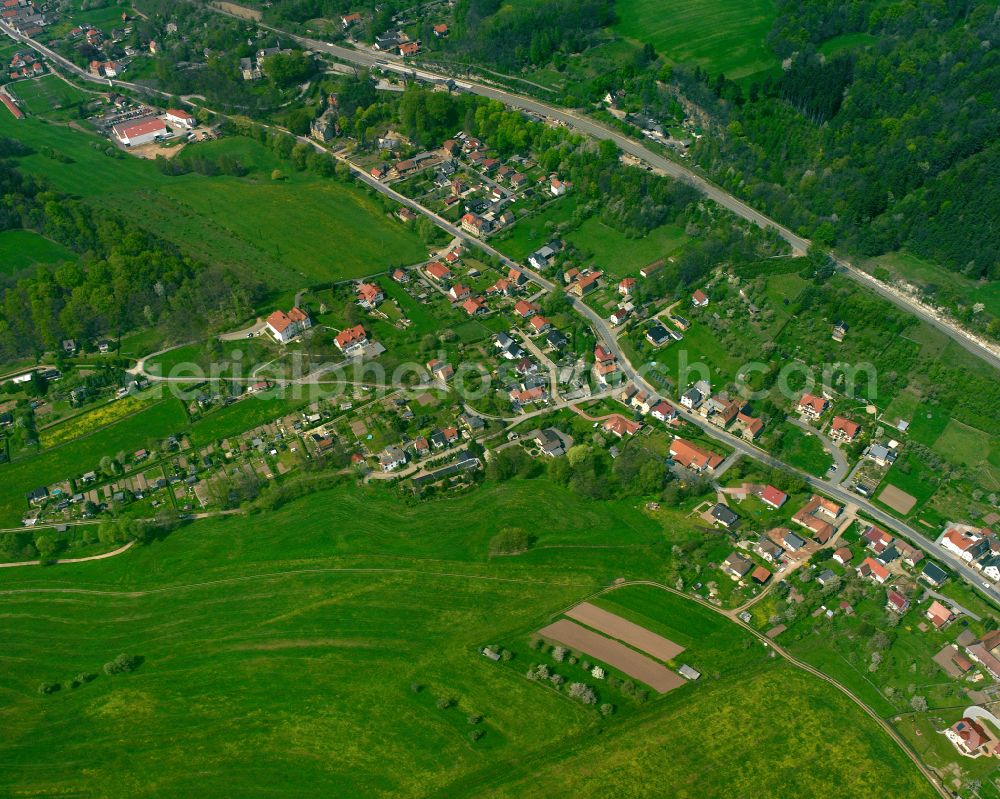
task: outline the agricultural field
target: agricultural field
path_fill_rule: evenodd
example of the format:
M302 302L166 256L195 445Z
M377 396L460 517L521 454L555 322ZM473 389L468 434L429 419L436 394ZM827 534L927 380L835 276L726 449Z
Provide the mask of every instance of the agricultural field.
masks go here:
M182 403L174 398L169 398L90 434L31 456L0 466L0 526L18 526L28 506L24 495L36 487L49 485L58 480L73 477L98 467L101 458L106 455L113 457L120 452L128 453L146 446L152 440L161 439L185 430L188 424L188 419Z
M151 391L144 396L128 396L112 402L106 402L98 407L87 410L49 427L39 430L39 443L42 449L47 449L82 437L140 411L156 399Z
M629 38L653 45L656 51L672 62L701 66L712 75L723 74L734 80L779 67L778 59L769 49L766 39L777 13L773 0L735 0L729 3L722 0L616 0L616 11L619 21L615 27L616 31Z
M486 642L519 637L619 575L653 576L664 555L663 541L687 523L677 512L658 522L627 502L592 503L541 480L489 485L474 496L436 501L436 508L400 503L396 493L350 487L312 495L262 517L198 522L110 561L5 575L6 588L30 590L0 597L8 624L7 666L0 674L5 700L0 793L47 792L120 797L231 794L255 796L280 773L284 793L362 796L620 796L669 783L680 796L815 795L833 780L842 798L867 797L892 786L893 793L923 799L933 793L895 745L835 689L775 658L729 621L698 605L649 587L623 588L595 602L684 646L704 677L645 705L628 702L609 718L523 676L532 661L530 651L517 652L511 664L492 663L477 652ZM534 547L521 556L489 559L487 542L498 527L518 524L542 501L548 511ZM803 730L823 731L808 738L809 753L825 764L823 770L801 769L801 753L788 751L788 740L805 741ZM108 676L101 667L123 652L141 659L133 673ZM70 602L43 589L57 576L61 588L88 587ZM63 689L45 696L38 692L39 681L59 682ZM68 680L83 672L99 676L74 689ZM110 742L128 739L128 752Z
M28 137L35 152L18 160L27 171L47 179L53 187L140 219L145 228L170 240L191 256L242 269L252 266L254 275L276 289L298 289L306 285L366 275L425 259L426 251L415 233L385 213L380 203L359 188L330 179L295 172L290 163L283 163L258 143L247 139L226 139L198 144L201 154L214 157L230 154L251 170L246 177L187 175L170 177L161 173L153 163L119 153L109 142L90 133L30 117L16 122L10 114L0 117L0 136ZM68 164L45 153L55 151L72 160ZM280 168L284 179L271 179L272 169Z
M26 230L6 230L0 233L0 274L14 274L24 269L43 264L56 264L66 260L74 260L76 255L63 246L35 232Z

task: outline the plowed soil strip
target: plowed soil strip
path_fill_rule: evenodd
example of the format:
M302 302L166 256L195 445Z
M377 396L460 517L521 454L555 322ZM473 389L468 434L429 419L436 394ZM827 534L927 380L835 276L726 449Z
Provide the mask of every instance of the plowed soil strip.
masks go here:
M668 661L685 651L683 647L643 627L588 602L584 602L567 611L565 615L581 623L630 645L660 660Z
M595 658L662 693L667 692L686 683L683 678L646 656L627 647L618 641L607 638L567 619L561 619L538 631L539 635Z

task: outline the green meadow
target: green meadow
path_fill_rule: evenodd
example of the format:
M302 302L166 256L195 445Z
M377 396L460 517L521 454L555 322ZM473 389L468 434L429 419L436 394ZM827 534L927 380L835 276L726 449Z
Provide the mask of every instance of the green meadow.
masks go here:
M695 534L681 511L667 511L652 519L635 502L589 502L543 480L491 484L465 497L410 504L386 489L343 487L310 496L264 516L201 521L112 560L6 574L0 600L6 635L0 658L1 795L266 796L354 796L377 797L652 796L669 784L671 797L818 795L832 784L845 799L891 794L923 799L934 794L894 744L837 690L775 658L733 623L696 604L648 586L620 588L596 601L681 642L704 672L701 680L641 705L625 699L610 718L524 677L533 653L518 643L511 664L491 663L477 652L485 642L521 641L563 609L620 577L657 577L674 541ZM489 559L487 542L499 527L521 525L531 518L536 543L525 555ZM134 673L108 676L101 667L123 652L143 659ZM38 692L39 682L60 683L62 689L45 696ZM70 679L84 672L97 677L73 689ZM801 768L805 756L823 768Z
M653 45L656 51L672 62L699 66L714 75L722 73L731 79L743 78L778 66L778 60L767 44L766 39L777 13L774 0L616 0L616 11L619 21L615 27L619 33L629 38Z
M386 213L380 203L360 187L296 171L257 142L241 137L189 145L189 152L211 157L233 156L251 171L245 176L163 175L152 162L120 153L108 141L88 132L33 116L16 122L10 114L0 117L0 135L25 140L36 152L18 159L27 172L46 178L54 188L94 203L117 210L145 228L173 242L191 257L249 271L273 288L296 290L307 285L366 275L422 260L426 254L423 244L412 231ZM278 169L284 178L272 180L272 170ZM70 160L70 164L53 157L53 151Z
M41 264L54 264L77 258L70 250L33 231L25 230L7 230L0 233L0 273L12 274L24 269Z

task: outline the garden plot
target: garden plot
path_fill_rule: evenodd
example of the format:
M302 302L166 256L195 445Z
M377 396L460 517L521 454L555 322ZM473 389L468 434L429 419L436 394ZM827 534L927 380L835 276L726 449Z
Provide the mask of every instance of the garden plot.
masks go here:
M587 602L583 602L565 613L566 616L598 631L613 637L654 657L664 661L671 660L684 651L684 647L622 617Z
M887 485L878 498L883 503L892 509L903 515L908 514L913 508L917 501L917 499L911 495L892 485Z
M609 639L582 626L568 619L561 619L540 630L539 635L595 658L649 686L661 694L677 688L685 683L684 679L661 664L615 640Z

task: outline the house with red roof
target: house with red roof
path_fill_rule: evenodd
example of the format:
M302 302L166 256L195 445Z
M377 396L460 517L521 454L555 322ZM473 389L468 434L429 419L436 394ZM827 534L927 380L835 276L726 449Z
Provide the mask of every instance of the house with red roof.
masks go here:
M614 414L603 422L603 429L607 432L611 433L620 438L633 435L642 428L642 423L630 420L619 414Z
M950 527L941 538L939 543L942 548L957 556L966 562L972 562L974 556L969 550L980 540L980 536L975 534L971 531L962 531L954 527Z
M816 396L806 392L800 397L797 408L799 413L806 417L815 419L822 415L829 405L828 401L822 396Z
M547 319L540 315L535 315L529 320L529 324L535 333L542 333L548 330L551 326Z
M268 318L266 322L266 328L278 343L284 344L290 341L312 326L311 319L306 313L297 307L293 307L288 313L278 310L274 311Z
M834 417L829 430L829 434L830 438L836 441L843 441L850 442L854 440L861 430L861 426L857 423L838 415Z
M513 286L507 278L500 278L491 286L487 289L486 293L488 294L508 296L513 293Z
M470 212L463 215L461 219L461 226L463 230L477 237L482 237L491 231L491 225L488 220L476 214Z
M167 128L164 122L156 117L132 122L125 122L114 125L112 131L116 139L123 145L128 147L139 146L149 143L167 134Z
M454 284L448 292L448 295L452 300L457 302L468 299L471 295L471 291L468 287L458 283Z
M451 278L451 272L444 264L438 261L431 261L425 268L426 274L432 279L439 282L449 281Z
M899 615L905 614L910 606L910 600L904 595L897 591L890 589L887 593L886 609Z
M486 314L488 309L480 298L468 298L462 304L462 308L471 316L480 316Z
M869 579L879 584L885 583L890 574L888 569L877 561L868 556L856 569L859 576L864 579Z
M664 400L660 400L657 404L652 407L650 411L651 416L663 422L669 422L677 418L677 413L676 409Z
M949 608L939 601L935 599L928 608L925 613L926 618L931 621L936 629L941 630L957 617L955 613Z
M767 484L762 490L759 496L762 501L767 505L775 509L781 508L788 498L787 494L781 491L775 487Z
M625 297L629 297L633 295L635 291L635 287L637 283L636 279L631 277L626 277L619 282L618 289L619 294Z
M833 559L838 563L845 566L850 562L853 557L852 551L847 547L841 547L834 552Z
M602 271L593 271L581 276L572 283L568 289L569 293L582 297L597 289L599 285L599 281L602 275Z
M514 310L518 315L525 319L530 317L537 313L539 306L535 304L522 299L515 303Z
M181 109L168 109L165 114L165 118L167 123L187 128L189 129L195 127L197 123L195 117L185 110Z
M977 758L983 755L989 756L997 754L997 745L992 737L978 721L968 717L964 717L942 732L949 739L959 752L968 757Z
M700 288L692 294L692 305L695 307L706 307L709 303L709 298Z
M338 333L334 340L337 348L346 354L352 353L363 347L367 344L367 337L363 328L360 324L350 328L346 328Z
M724 458L716 453L703 449L679 437L675 437L670 446L669 453L675 462L687 469L697 472L712 471L723 463Z
M368 310L373 310L383 301L385 297L384 293L377 284L362 282L358 287L357 296L359 304L364 308Z

